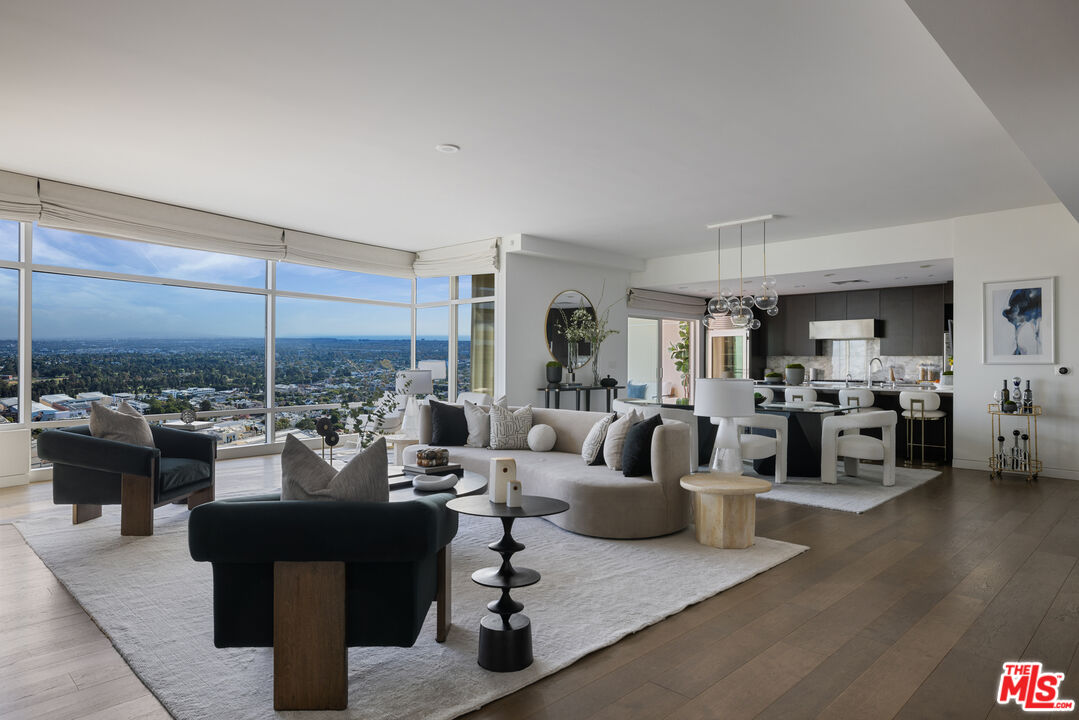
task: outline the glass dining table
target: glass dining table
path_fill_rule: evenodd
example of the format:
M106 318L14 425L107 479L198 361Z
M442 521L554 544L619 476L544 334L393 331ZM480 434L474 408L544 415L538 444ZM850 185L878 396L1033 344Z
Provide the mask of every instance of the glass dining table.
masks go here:
M822 424L824 418L837 413L844 413L857 409L853 407L846 407L824 402L771 402L757 405L757 412L785 416L788 420L787 476L810 477L821 477ZM756 473L763 475L774 475L775 471L775 456L753 462ZM751 431L756 434L775 436L775 431L755 428Z

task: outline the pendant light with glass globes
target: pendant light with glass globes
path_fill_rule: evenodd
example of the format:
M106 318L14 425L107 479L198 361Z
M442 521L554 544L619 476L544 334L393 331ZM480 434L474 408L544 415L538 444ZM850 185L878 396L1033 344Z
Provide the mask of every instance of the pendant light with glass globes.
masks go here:
M766 231L767 221L777 217L773 214L748 219L711 225L707 228L717 230L717 296L709 301L704 321L708 329L725 329L728 323L736 328L755 330L760 328L761 321L753 315L754 306L773 317L779 313L778 304L779 297L776 287L776 279L767 275L766 254ZM762 223L762 251L763 277L761 285L756 293L746 293L744 287L744 278L742 269L743 249L743 225L757 222ZM736 296L729 288L723 286L721 270L722 228L739 226L739 291Z

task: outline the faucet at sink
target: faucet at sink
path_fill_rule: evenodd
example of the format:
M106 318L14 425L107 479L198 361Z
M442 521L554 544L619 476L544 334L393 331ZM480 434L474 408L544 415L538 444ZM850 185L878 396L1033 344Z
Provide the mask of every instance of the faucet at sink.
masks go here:
M879 368L883 373L883 363L879 357L873 357L870 361L867 369L866 386L871 388L873 384L872 378L873 366L874 362L878 363Z

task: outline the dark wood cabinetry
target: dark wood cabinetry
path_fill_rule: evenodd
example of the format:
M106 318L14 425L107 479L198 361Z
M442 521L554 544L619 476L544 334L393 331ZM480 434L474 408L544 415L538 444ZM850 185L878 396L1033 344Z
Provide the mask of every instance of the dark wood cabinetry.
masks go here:
M944 289L943 285L913 287L912 318L913 341L911 355L940 355L943 351L943 334L945 330Z
M781 314L786 313L784 332L784 354L789 355L812 356L818 354L818 342L810 339L808 331L809 323L815 319L815 304L816 296L812 295L796 296L795 302L787 302L781 310Z
M818 321L829 321L842 320L847 318L847 293L837 292L833 293L822 293L815 295L815 315L814 319Z
M883 334L880 340L880 355L911 355L913 344L913 293L911 287L884 288L880 292L880 317L883 322Z
M820 351L820 343L808 338L809 321L824 321L877 318L881 321L880 355L887 356L937 355L942 352L948 287L944 285L920 286L783 296L780 302L780 314L773 318L758 312L762 326L754 341L764 340L766 355L817 355Z
M861 291L853 291L845 293L846 297L846 319L863 319L878 318L880 311L880 290L863 290Z

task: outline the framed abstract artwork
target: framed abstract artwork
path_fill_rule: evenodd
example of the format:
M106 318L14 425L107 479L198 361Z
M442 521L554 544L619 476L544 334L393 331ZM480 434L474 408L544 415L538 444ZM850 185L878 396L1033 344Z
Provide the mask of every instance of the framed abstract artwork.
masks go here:
M1037 279L983 283L983 361L987 364L1052 364L1055 360L1055 277Z

